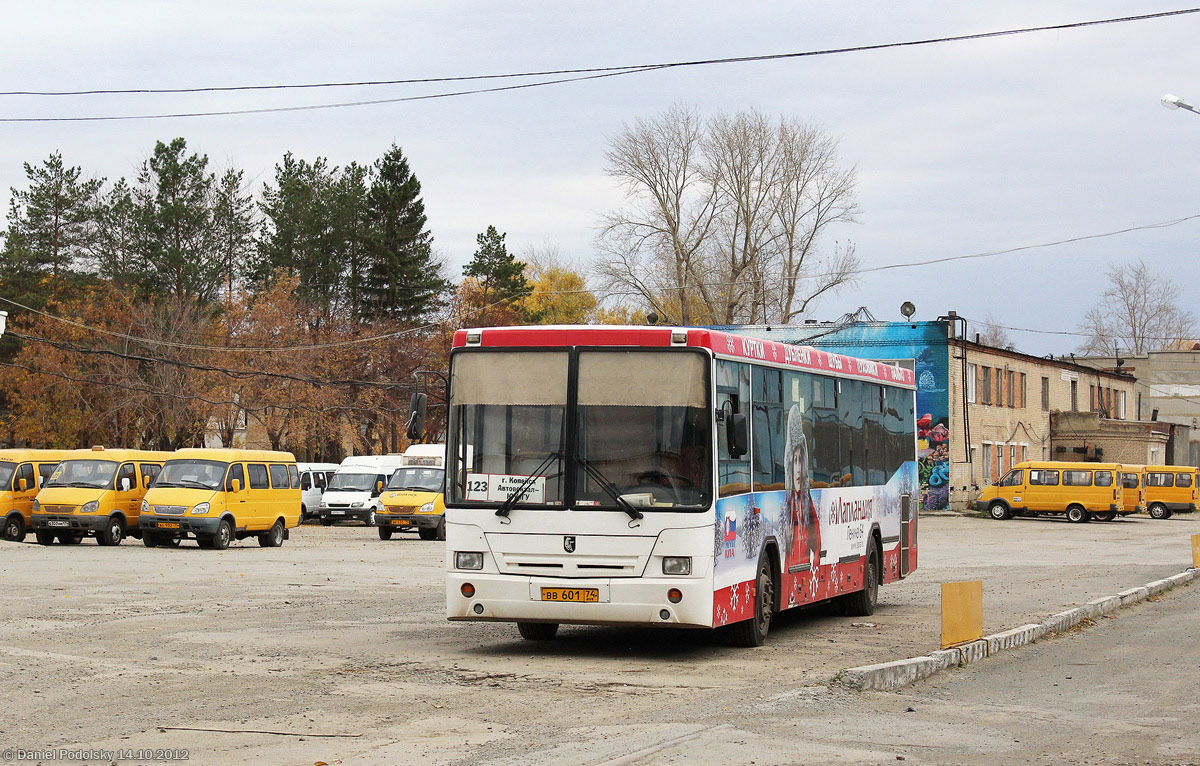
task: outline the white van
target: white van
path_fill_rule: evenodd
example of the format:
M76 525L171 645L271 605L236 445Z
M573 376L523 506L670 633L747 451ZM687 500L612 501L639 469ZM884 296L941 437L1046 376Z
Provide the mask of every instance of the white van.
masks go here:
M368 526L376 526L376 512L382 509L380 494L390 481L393 473L404 465L402 454L377 456L350 456L343 461L326 487L317 514L322 525L330 525L337 521L350 520L361 520Z
M329 482L339 467L336 463L298 463L298 469L300 474L302 503L300 522L317 516L323 494Z

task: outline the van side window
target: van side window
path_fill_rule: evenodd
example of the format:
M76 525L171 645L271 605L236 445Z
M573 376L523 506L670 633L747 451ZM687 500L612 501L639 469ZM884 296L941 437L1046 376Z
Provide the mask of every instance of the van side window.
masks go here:
M26 463L19 466L13 477L12 484L13 491L17 491L19 486L19 480L25 479L27 491L36 489L34 482L34 470L32 464Z
M1169 473L1155 472L1151 472L1146 474L1146 487L1169 487L1173 486L1173 474Z
M125 463L120 466L116 479L116 488L120 489L123 480L127 479L131 488L137 488L137 482L136 469L134 463Z
M247 464L247 468L249 480L249 487L253 489L269 489L268 472L266 466L262 464Z
M1131 473L1122 473L1122 486L1126 489L1135 489L1139 488L1139 475Z
M1087 486L1091 486L1092 480L1092 471L1068 470L1062 471L1062 482L1063 486L1076 486L1080 487Z
M307 471L301 475L300 482L301 489L306 491L312 488L313 482L313 474Z
M287 489L290 485L289 473L286 465L278 464L271 464L269 468L271 488L276 489Z
M381 483L385 488L390 481L390 477L383 474L379 474L376 476L375 483L371 489L372 496L376 496L380 494L379 487Z
M39 477L39 488L44 486L49 479L56 467L56 463L42 463L37 466L37 469Z
M1030 470L1029 485L1052 486L1058 486L1059 482L1059 472L1056 470Z
M300 488L300 479L297 465L289 465L288 470L290 481L290 488L295 489Z
M1175 475L1175 487L1188 488L1192 486L1192 475L1188 473L1180 473Z
M143 463L139 465L144 480L152 483L162 469L161 465L150 463Z
M236 478L239 482L242 489L246 488L243 467L241 463L236 463L230 466L225 485L225 491L233 491L232 482Z
M1017 469L1012 471L1011 471L1000 481L999 486L1021 486L1023 483L1024 469Z
M1094 472L1094 482L1095 486L1105 487L1109 487L1113 485L1113 475L1111 471L1098 471L1100 470Z

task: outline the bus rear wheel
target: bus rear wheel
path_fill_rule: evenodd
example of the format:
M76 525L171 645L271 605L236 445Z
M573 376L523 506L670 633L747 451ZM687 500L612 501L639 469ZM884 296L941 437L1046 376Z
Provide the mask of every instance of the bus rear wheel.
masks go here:
M1100 521L1105 522L1109 522L1114 520L1117 516L1117 512L1106 512L1094 514L1094 518Z
M1170 517L1170 513L1166 507L1166 506L1161 503L1154 503L1148 508L1148 513L1151 518L1158 520L1163 520Z
M854 616L868 616L873 614L877 606L880 566L877 546L872 542L869 549L864 567L864 586L862 590L845 596L845 606L848 614Z
M17 514L12 514L5 521L3 532L3 538L8 541L15 542L22 542L26 536L26 527L23 518Z
M559 625L555 623L541 623L519 622L517 624L519 633L525 640L538 641L550 640L555 638Z
M1012 517L1011 511L1005 503L997 501L992 503L989 507L989 513L992 518L998 520L1006 520Z
M1067 519L1074 523L1082 523L1088 521L1091 515L1081 506L1077 505L1073 505L1067 508L1066 513Z
M755 611L753 618L734 624L731 629L734 645L744 647L757 647L764 643L769 630L774 611L775 595L775 583L769 559L765 552L759 559L756 595L754 599Z

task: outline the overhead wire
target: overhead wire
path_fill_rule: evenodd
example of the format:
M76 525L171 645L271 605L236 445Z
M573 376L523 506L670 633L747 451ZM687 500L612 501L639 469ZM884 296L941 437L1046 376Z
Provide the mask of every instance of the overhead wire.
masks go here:
M277 107L132 115L107 115L52 117L0 117L0 123L139 120L243 115L320 110L398 103L509 91L677 68L762 62L932 45L1051 31L1056 31L1167 18L1200 12L1200 7L1176 10L1063 23L886 43L850 46L781 53L699 59L668 62L463 76L311 83L169 88L98 89L61 91L0 91L0 96L63 96L201 93L422 84L549 76L556 78L529 83L382 99Z

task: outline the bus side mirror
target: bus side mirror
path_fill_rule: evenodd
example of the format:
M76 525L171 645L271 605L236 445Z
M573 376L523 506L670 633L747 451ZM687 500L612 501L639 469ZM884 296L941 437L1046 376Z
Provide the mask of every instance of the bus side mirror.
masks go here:
M28 487L27 479L23 478L19 478L17 483L18 491L23 492L27 491Z
M133 483L132 479L128 477L124 477L119 480L120 491L126 492L131 491Z
M377 481L375 485L375 495L379 494L383 491L384 487L384 481Z
M425 420L427 401L426 393L418 392L412 395L410 403L410 412L406 426L406 437L413 442L423 438L425 430Z
M744 456L748 451L748 425L746 415L738 413L731 413L726 419L726 435L729 454L731 458L738 458Z
M241 480L236 478L230 480L230 484L231 490L234 494L241 492Z
M152 477L148 476L142 476L142 487L148 489L152 481Z

